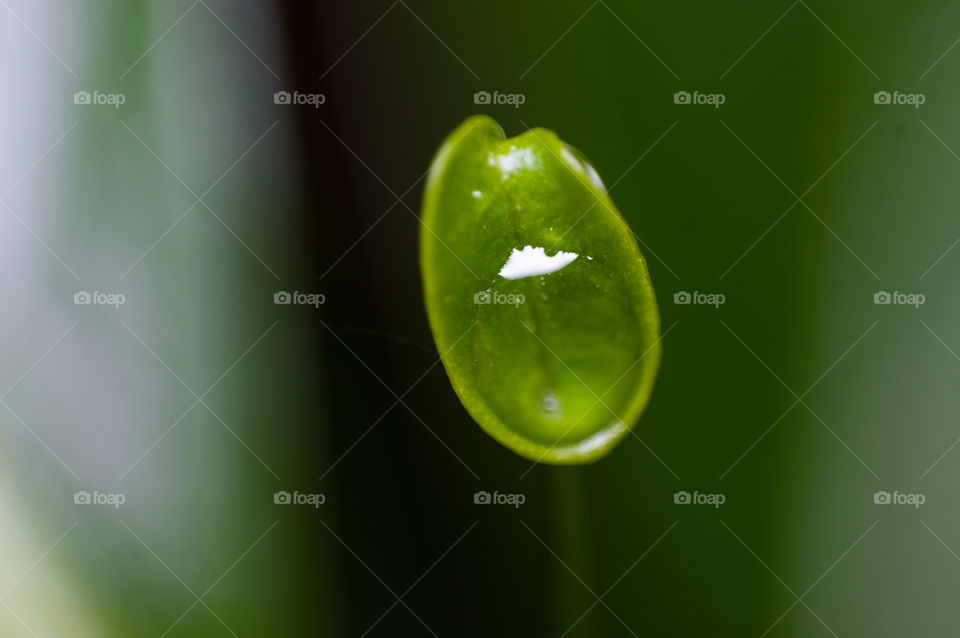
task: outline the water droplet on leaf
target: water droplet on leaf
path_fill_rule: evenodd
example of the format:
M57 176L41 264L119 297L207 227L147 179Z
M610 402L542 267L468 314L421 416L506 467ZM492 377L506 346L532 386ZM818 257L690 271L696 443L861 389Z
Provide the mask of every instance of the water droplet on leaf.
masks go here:
M491 118L480 116L468 119L442 145L428 179L422 216L421 265L428 319L445 368L456 393L471 416L492 437L516 453L541 462L563 464L592 462L606 454L630 431L649 401L660 359L659 318L652 284L634 236L607 194L602 182L586 158L546 129L534 129L509 140ZM475 190L484 193L484 207L462 205ZM478 302L477 291L490 288Z

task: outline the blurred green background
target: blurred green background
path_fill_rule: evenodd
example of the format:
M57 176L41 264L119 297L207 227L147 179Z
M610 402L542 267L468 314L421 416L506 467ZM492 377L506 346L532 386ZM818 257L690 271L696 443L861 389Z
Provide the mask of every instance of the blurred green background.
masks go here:
M13 637L410 636L954 636L960 623L960 519L954 487L960 470L959 317L960 238L959 7L948 2L671 4L607 0L542 4L398 1L341 3L168 0L164 2L0 0L0 145L0 325L4 326L0 376L0 635ZM641 243L662 308L664 359L653 399L634 436L596 465L568 468L533 466L488 438L461 408L436 357L421 300L416 244L422 178L439 143L463 118L487 112L512 136L534 125L552 129L591 159ZM525 495L521 507L474 504L477 491ZM683 291L723 294L721 307L673 303ZM323 305L276 304L276 293L323 294ZM925 295L923 305L874 303L879 292ZM524 97L522 106L474 102L481 91ZM683 502L683 494L724 496L720 507Z

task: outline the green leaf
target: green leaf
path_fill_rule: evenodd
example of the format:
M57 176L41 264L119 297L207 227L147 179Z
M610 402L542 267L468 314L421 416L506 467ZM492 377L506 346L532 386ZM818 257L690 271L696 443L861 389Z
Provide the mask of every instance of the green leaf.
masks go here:
M440 148L429 175L422 216L420 256L427 312L434 337L453 387L468 412L489 435L518 454L537 461L559 464L588 463L606 455L630 430L649 400L660 358L658 309L646 266L631 231L611 201L597 173L582 156L547 129L534 129L508 140L493 119L475 115L455 130Z

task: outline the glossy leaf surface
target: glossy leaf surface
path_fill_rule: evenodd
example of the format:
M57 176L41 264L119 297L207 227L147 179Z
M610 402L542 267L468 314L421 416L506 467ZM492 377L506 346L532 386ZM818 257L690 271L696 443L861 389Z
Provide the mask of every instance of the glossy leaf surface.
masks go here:
M520 455L542 462L564 464L592 462L606 454L628 433L648 402L660 360L659 315L647 268L632 233L609 198L598 175L585 159L548 129L534 129L508 140L494 120L478 115L467 120L445 141L436 158L427 183L421 227L421 264L427 310L435 341L454 389L471 416L494 438Z

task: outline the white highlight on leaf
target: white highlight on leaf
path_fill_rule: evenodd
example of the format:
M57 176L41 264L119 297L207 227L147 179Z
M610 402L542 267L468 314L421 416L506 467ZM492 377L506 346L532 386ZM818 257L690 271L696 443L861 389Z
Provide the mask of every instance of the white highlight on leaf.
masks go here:
M547 256L544 248L527 245L521 250L514 248L499 274L503 278L512 280L532 276L549 274L559 270L570 264L579 256L575 253L558 251L556 255Z
M500 170L502 175L502 179L506 179L513 173L522 169L537 169L542 167L539 157L535 154L531 148L518 148L512 145L507 153L497 154L491 154L489 158L489 164L497 166Z

